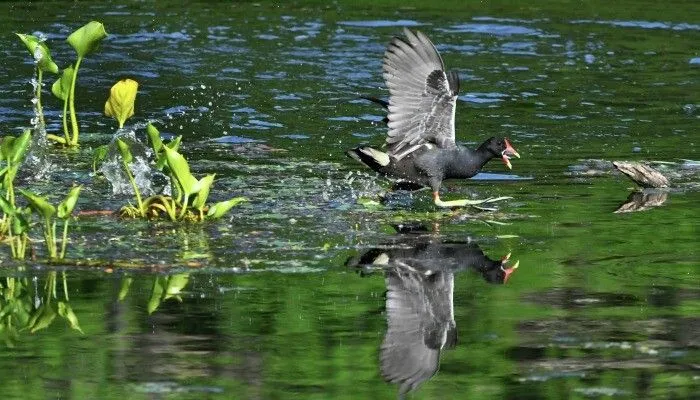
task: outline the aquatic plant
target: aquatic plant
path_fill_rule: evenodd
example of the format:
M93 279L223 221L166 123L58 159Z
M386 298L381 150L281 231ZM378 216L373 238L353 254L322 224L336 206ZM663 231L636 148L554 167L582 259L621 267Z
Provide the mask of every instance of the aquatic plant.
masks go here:
M72 85L74 70L72 65L63 70L59 79L54 82L52 86L52 94L63 101L62 124L64 136L62 137L51 134L47 134L47 139L49 139L62 144L67 145L71 142L71 135L68 128L68 109L70 94L70 89Z
M29 226L29 210L16 206L14 182L20 166L26 155L31 139L31 133L28 129L20 137L5 136L0 144L0 163L5 164L0 171L0 189L4 190L4 196L0 197L0 208L3 212L3 216L0 222L0 235L7 235L11 247L12 257L21 259L25 257L28 240L27 234Z
M75 63L64 70L61 76L52 86L52 92L55 96L64 101L63 125L64 129L64 137L60 137L55 135L47 135L48 138L64 145L73 147L78 145L79 139L79 126L75 109L75 90L79 68L82 61L85 56L95 51L102 40L108 36L102 23L96 21L92 21L75 31L67 38L67 42L76 51L77 57ZM69 113L70 117L71 131L68 130L67 115Z
M64 259L66 250L69 221L78 199L81 190L81 186L75 186L69 192L65 199L55 206L49 203L45 198L24 190L20 190L21 194L27 199L30 209L42 217L44 238L49 258L53 259L57 258ZM56 240L56 227L57 223L56 218L63 220L63 230L60 254L58 248Z
M36 102L35 104L37 117L41 126L44 127L45 123L41 101L41 94L43 85L42 80L44 72L50 72L56 74L59 72L58 67L52 59L47 45L38 37L31 35L16 33L16 34L25 45L34 59L37 68L37 72L35 94Z
M121 157L122 166L129 179L135 194L136 206L130 205L124 206L120 212L123 217L142 218L158 218L163 212L171 221L184 220L193 220L216 219L224 215L233 207L247 200L243 197L237 197L210 205L206 203L216 174L209 174L198 180L192 175L187 161L177 150L181 141L181 137L176 138L167 144L163 143L159 131L150 123L147 129L149 139L156 158L156 168L163 171L169 178L176 197L165 195L155 195L143 200L135 181L129 165L133 159L128 144L120 139L116 140Z
M110 91L110 95L105 105L104 111L105 115L115 118L119 124L119 129L123 128L125 121L129 118L134 115L134 105L139 83L131 79L124 79L113 85Z

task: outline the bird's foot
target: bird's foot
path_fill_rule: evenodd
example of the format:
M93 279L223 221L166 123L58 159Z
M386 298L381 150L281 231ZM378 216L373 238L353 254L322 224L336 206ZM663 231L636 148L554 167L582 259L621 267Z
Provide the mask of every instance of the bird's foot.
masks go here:
M505 200L513 198L508 196L485 198L487 199L475 199L477 200L466 199L446 201L442 201L439 196L438 191L433 193L434 200L434 204L439 207L448 208L460 207L473 206L492 203Z

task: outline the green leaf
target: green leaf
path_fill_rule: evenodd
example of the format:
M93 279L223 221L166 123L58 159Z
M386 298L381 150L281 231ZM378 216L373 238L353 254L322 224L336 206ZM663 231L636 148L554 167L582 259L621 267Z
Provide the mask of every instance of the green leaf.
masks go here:
M11 152L9 159L13 164L19 164L23 160L27 150L31 141L31 131L27 129L12 143Z
M133 159L133 156L130 150L129 145L124 142L120 139L116 139L116 144L117 142L118 149L125 163L131 163Z
M0 161L3 160L7 159L9 160L13 142L16 138L13 136L6 136L2 138L2 142L0 142Z
M124 79L113 85L110 92L110 96L105 104L104 113L108 116L115 118L119 124L119 128L123 127L126 120L134 115L134 105L136 96L138 89L138 83L131 79Z
M14 164L18 164L22 161L31 141L31 130L25 130L23 134L18 137L8 136L4 137L0 146L0 152L2 155L2 159L8 160L8 163Z
M69 218L77 202L82 186L79 185L72 188L66 197L62 202L58 204L57 209L57 214L58 218L65 219Z
M53 84L51 89L54 96L64 101L68 98L72 84L74 69L72 65L63 70L60 78L56 80Z
M107 35L103 23L92 21L73 32L67 39L67 41L75 50L79 57L83 57L92 52L97 48L102 39L108 36Z
M23 213L16 212L12 219L12 231L14 235L21 235L29 230L29 222L27 218Z
M182 134L174 139L166 145L161 148L161 153L156 153L157 159L156 168L162 171L167 162L167 158L164 155L162 151L163 148L166 147L170 148L171 150L175 150L177 151L181 142Z
M195 193L194 189L196 188L199 182L195 177L191 175L187 161L182 155L175 150L171 149L167 146L164 146L165 154L169 168L173 173L176 179L184 191L186 196L188 196Z
M35 36L17 33L16 34L25 45L36 62L40 70L46 72L58 73L59 69L52 59L48 48L45 43Z
M104 161L108 154L109 149L109 145L103 145L94 149L93 153L93 157L92 161L93 165L93 171L97 172L96 171L98 166L99 165Z
M160 152L163 145L162 139L161 139L159 130L149 122L147 126L147 135L151 144L153 150L156 155Z
M217 203L211 206L208 211L207 216L215 219L219 218L226 214L231 208L243 202L248 201L245 197L237 197L229 200Z
M28 201L30 208L39 214L43 216L44 219L49 219L55 215L56 211L55 207L52 205L44 198L25 190L20 189L19 191Z
M5 196L0 196L0 208L5 214L10 215L14 215L16 211L15 207L12 206L9 201L8 201L3 197Z
M204 207L212 185L214 180L215 174L207 175L198 182L197 195L193 202L193 207L196 209L201 211Z

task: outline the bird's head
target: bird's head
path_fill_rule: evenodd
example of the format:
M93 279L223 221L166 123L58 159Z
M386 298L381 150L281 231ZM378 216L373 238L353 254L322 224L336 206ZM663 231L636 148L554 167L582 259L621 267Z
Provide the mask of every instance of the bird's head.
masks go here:
M490 137L486 142L486 148L496 157L500 157L508 169L513 169L510 161L511 157L521 158L516 150L512 146L507 138L502 138Z

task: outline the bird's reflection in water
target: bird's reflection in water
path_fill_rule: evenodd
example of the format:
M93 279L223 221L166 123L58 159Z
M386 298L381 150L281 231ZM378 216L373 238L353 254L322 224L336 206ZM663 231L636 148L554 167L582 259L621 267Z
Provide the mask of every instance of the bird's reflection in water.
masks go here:
M519 264L508 265L510 255L496 260L488 258L476 243L471 241L456 242L442 240L439 236L422 233L428 231L421 227L402 227L398 228L400 233L393 242L382 248L371 249L358 256L348 260L348 266L355 267L365 274L380 270L384 271L387 291L386 300L387 331L380 349L381 373L385 380L399 385L399 398L415 389L435 374L438 370L440 351L454 347L457 343L457 330L453 309L454 274L467 270L477 271L489 283L504 284Z

